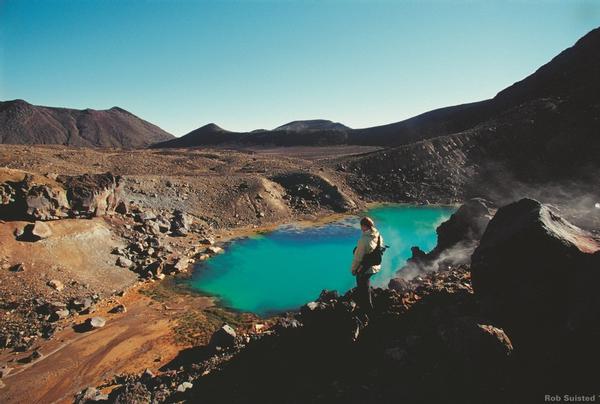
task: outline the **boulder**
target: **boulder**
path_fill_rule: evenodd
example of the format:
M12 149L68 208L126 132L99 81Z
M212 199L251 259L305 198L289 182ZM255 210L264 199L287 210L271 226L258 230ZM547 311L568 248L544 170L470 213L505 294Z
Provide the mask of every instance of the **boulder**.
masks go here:
M9 267L9 270L12 272L21 272L25 271L25 267L23 263L19 263Z
M493 369L498 370L501 366L506 365L509 358L513 351L513 347L511 341L503 330L487 324L481 324L477 319L466 317L460 317L447 324L443 324L438 327L438 334L451 355L457 360L463 363L466 368L479 372L485 369Z
M47 220L58 219L66 216L70 206L67 198L67 194L64 188L53 180L15 170L2 169L10 180L0 183L0 219L23 220Z
M225 324L219 329L212 334L209 344L213 349L219 347L223 349L231 348L235 346L236 337L237 337L235 330L227 324Z
M106 322L106 320L102 317L91 317L86 320L86 325L91 329L101 328L105 326Z
M574 336L588 334L600 311L600 299L596 289L600 278L600 241L591 234L569 223L549 207L531 199L523 199L499 209L489 224L472 258L471 272L473 288L477 297L481 300L484 310L507 331L516 347L522 344L534 349L543 343L549 345L554 341L569 335Z
M215 242L214 238L210 237L207 237L201 240L200 241L201 244L209 245L213 245Z
M410 290L411 290L410 284L405 280L401 278L393 278L389 281L388 285L388 289L389 288L396 291L400 293L404 293L409 291Z
M473 198L464 203L448 220L439 225L436 230L437 236L437 244L434 250L440 252L451 247L460 242L477 241L481 238L487 226L493 215L493 204L485 199L479 198Z
M32 226L30 230L30 235L31 233L32 238L39 240L41 239L45 239L51 236L52 235L52 231L49 226L45 223L40 221L36 221Z
M112 314L121 313L125 313L127 310L124 304L119 304L113 308L108 312Z
M211 254L218 254L224 252L223 248L216 246L210 246L205 249L206 253Z
M50 319L50 320L55 321L59 321L57 320L63 319L68 317L70 313L69 310L65 309L61 309L63 310L58 310L53 313Z
M162 260L158 260L153 262L146 266L145 270L146 272L150 272L154 275L158 275L162 273L164 269L164 263Z
M177 388L177 392L184 392L188 389L192 388L193 386L193 384L189 382L184 382L180 384L179 384Z
M186 236L189 232L192 221L191 217L182 211L180 210L175 210L173 213L173 218L171 221L171 231L173 236Z
M156 219L157 217L155 213L151 211L143 211L138 215L139 221L144 222L148 221L152 221Z
M48 281L47 285L58 291L62 291L64 288L64 286L62 282L58 280L54 279L49 281Z
M129 259L121 256L117 259L116 264L119 266L125 268L129 268L133 266L133 261L132 261Z
M189 266L189 259L187 258L181 258L176 260L174 264L172 265L172 269L176 272L186 272Z
M90 402L107 401L109 398L109 396L105 394L101 394L99 390L93 387L89 387L79 393L75 398L75 404L84 404Z
M67 190L67 197L72 210L83 216L102 216L114 212L120 200L122 178L109 173L102 174L85 174L77 176L58 176L57 180L64 185Z
M333 300L338 300L340 297L339 293L335 290L329 290L323 289L325 290L322 290L317 300L317 302L329 302Z
M115 212L124 215L130 212L127 204L123 201L119 201L116 206L115 208Z
M76 311L80 313L92 311L91 310L93 304L93 300L90 298L85 298L83 299L71 299L68 306L71 309Z

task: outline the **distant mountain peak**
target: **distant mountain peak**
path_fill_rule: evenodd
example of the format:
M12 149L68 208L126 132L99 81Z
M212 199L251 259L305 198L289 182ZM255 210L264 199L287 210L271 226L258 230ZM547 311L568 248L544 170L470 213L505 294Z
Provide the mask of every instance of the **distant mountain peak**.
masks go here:
M227 130L221 127L214 123L209 123L197 129L198 131L202 131L221 132L228 132Z
M0 102L0 143L9 144L56 144L72 146L101 147L125 147L129 148L146 147L151 144L173 138L173 136L156 126L119 107L114 107L108 110L62 108L34 105L20 99L10 101Z
M274 131L280 131L282 130L291 131L322 130L349 130L352 129L338 122L334 122L330 120L320 119L314 119L312 120L301 120L293 121L275 128Z

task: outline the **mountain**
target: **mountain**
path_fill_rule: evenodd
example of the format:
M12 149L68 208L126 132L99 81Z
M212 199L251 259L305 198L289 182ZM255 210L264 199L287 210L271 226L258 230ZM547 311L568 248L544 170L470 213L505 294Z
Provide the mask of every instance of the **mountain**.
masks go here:
M233 143L252 145L270 144L283 146L292 145L319 145L346 144L392 146L404 145L423 140L464 132L498 119L506 119L506 114L525 104L548 98L563 101L568 99L572 102L580 104L584 110L597 99L600 92L600 27L593 30L583 37L572 47L562 52L531 75L501 91L493 99L436 109L402 121L385 125L361 129L351 129L341 124L325 120L294 121L279 127L271 131L259 130L246 133L232 133L228 136L211 136L207 142L204 137L196 137L194 142L186 141L179 144L194 145ZM527 114L527 108L521 108L521 114Z
M339 163L339 170L363 174L354 178L355 186L371 198L385 195L397 200L444 200L450 199L460 200L470 196L487 196L495 200L509 201L519 192L545 199L564 197L579 198L584 206L593 206L587 199L586 193L597 187L600 170L600 41L600 29L595 29L534 73L497 94L493 99L477 104L446 110L446 119L442 119L442 110L432 111L428 120L426 114L413 118L412 132L407 135L407 124L400 130L387 132L388 140L399 145ZM410 136L422 136L421 140L401 144ZM440 128L437 136L429 129L436 126ZM363 134L366 144L369 134Z
M116 107L106 110L99 110L87 109L83 110L49 107L32 105L22 100L0 102L0 143L7 144L54 144L91 147L117 147L132 148L145 147L153 143L173 138L171 134L123 109Z
M318 119L316 120L303 120L293 121L286 124L278 127L273 130L276 131L291 131L298 132L316 130L339 130L344 131L351 130L350 128L340 123L328 120Z
M313 121L295 121L273 130L258 129L250 132L233 132L223 129L212 123L190 132L182 137L154 144L151 148L178 148L211 145L265 145L282 146L309 145L330 145L343 144L347 142L347 131L338 129L345 126L341 124L323 120L315 120Z
M350 143L386 145L400 145L415 141L464 131L497 116L503 112L527 102L546 97L563 97L577 96L583 104L591 99L596 99L600 85L600 28L596 28L583 37L572 47L565 50L531 75L501 91L492 99L473 103L437 109L397 123L354 131L351 136Z
M180 137L167 140L162 142L156 143L150 147L157 148L175 148L192 147L200 145L209 145L227 143L237 138L240 134L235 132L231 132L224 129L213 123L210 123L192 131L185 135Z

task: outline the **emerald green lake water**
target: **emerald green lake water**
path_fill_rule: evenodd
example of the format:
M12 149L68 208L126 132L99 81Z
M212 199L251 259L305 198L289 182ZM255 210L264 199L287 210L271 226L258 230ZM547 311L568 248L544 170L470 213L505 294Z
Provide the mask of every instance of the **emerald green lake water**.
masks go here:
M343 220L313 227L283 226L274 231L237 240L228 245L225 253L197 264L191 282L192 287L202 293L218 297L221 304L234 309L252 312L262 315L296 309L307 302L316 299L323 289L336 290L343 293L355 286L355 280L350 271L353 249L360 235L359 217L350 217ZM371 279L374 286L385 286L410 255L410 247L417 245L427 252L436 245L436 227L453 213L454 209L447 207L403 206L380 206L365 213L373 218L385 241L390 247L385 253L381 271Z

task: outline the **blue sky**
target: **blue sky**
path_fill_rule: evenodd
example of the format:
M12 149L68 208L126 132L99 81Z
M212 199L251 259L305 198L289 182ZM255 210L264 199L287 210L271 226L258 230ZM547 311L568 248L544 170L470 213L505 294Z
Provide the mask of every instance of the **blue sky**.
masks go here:
M493 97L498 91L529 74L600 23L600 1L391 1L345 0L217 1L43 0L0 0L0 100L20 98L41 105L103 109L118 105L178 136L212 121L229 130L271 128L295 119L324 118L342 122L354 128L395 122L430 109Z

